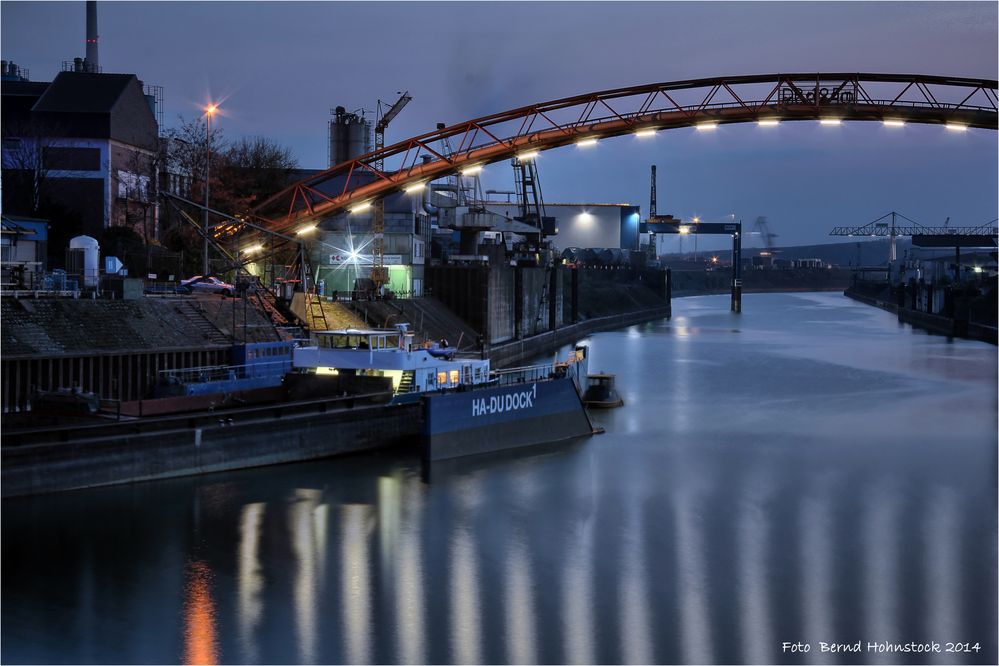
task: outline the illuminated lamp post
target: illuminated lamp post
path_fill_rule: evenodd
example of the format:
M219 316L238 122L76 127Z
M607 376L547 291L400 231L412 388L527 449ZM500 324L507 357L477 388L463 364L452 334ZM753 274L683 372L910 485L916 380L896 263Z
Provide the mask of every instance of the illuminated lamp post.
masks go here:
M209 188L211 145L210 146L211 137L210 132L212 117L218 108L215 104L211 104L205 108L206 122L206 156L203 215L202 215L204 239L203 240L203 258L202 275L206 277L209 273L209 235L208 219L209 197Z

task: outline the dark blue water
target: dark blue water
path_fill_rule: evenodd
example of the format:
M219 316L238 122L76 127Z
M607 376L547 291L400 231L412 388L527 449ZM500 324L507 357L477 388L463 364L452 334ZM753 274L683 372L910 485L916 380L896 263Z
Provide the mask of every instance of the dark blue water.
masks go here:
M63 662L756 663L995 663L997 659L997 348L931 336L898 325L893 316L832 294L747 295L742 316L730 315L726 296L676 300L673 319L591 337L591 371L617 372L626 407L595 416L608 434L533 451L453 462L433 469L430 484L422 483L416 455L396 452L4 502L2 533L2 662ZM880 653L866 643L940 643L940 653ZM861 653L821 653L821 643L857 643ZM943 653L949 643L969 644L970 653ZM810 652L784 652L784 642L810 645Z

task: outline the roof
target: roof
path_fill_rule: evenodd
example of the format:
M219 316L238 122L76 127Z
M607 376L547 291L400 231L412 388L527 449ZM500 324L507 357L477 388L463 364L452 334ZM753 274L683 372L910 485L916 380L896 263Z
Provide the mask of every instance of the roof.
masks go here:
M111 111L133 80L137 82L136 76L129 74L105 74L78 72L60 72L36 104L33 110L39 112L107 113Z
M50 84L46 82L16 81L5 81L0 82L0 92L5 96L23 96L40 97L46 90Z
M2 217L2 234L20 234L34 236L29 240L40 241L47 241L48 221L40 219L13 215L4 214Z

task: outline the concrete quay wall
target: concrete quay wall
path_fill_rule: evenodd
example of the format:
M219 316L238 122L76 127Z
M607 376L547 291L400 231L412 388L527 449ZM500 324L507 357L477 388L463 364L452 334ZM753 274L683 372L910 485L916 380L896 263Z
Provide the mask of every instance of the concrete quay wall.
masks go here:
M542 354L553 352L562 346L573 343L590 334L601 331L614 329L663 318L670 315L670 306L664 306L637 311L606 316L588 320L529 337L492 346L488 351L488 355L494 367L499 368L514 366Z
M32 436L28 434L5 436L2 459L2 492L3 498L221 471L306 460L394 446L418 446L421 417L419 404L360 406L349 408L342 399L292 403L262 408L243 408L194 417L182 416L49 430Z

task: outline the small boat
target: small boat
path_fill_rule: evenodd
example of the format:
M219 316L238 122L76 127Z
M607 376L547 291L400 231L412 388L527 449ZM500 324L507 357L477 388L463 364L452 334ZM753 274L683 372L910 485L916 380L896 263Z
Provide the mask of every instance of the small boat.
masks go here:
M583 397L583 402L586 407L593 408L613 408L623 406L624 402L615 388L615 374L598 373L587 375L587 387Z

